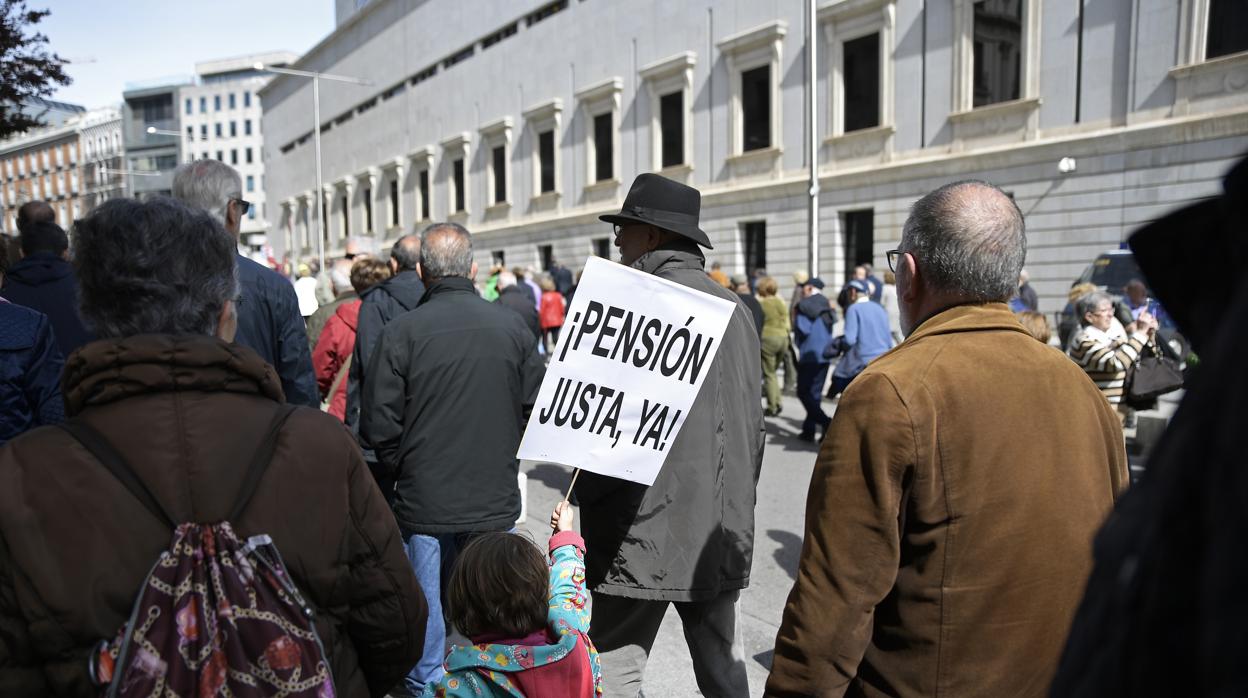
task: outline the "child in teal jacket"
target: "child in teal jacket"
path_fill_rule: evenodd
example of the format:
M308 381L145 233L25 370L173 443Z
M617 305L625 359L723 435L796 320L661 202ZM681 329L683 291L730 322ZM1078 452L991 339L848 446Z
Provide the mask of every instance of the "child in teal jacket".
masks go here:
M549 543L549 565L533 542L512 533L488 533L475 538L459 555L448 586L448 620L473 641L471 646L452 646L444 664L446 674L436 683L425 685L423 696L430 697L594 698L602 694L599 657L588 637L590 619L584 582L584 540L572 528L573 510L566 501L557 506L550 520L554 532Z

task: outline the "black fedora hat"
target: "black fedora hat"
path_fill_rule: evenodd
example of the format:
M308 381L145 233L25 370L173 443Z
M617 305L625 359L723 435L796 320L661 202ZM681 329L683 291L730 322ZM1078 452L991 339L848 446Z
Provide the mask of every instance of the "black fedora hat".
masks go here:
M634 181L619 213L602 215L600 219L609 223L623 225L638 223L651 225L689 238L708 249L712 248L709 238L698 226L700 207L700 193L696 189L652 173L638 175Z

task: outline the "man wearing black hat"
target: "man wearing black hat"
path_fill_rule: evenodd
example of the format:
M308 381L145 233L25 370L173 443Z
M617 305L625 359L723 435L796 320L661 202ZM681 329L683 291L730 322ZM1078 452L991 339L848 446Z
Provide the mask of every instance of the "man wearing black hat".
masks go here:
M583 471L575 491L582 510L582 530L587 543L586 569L595 612L589 635L600 653L608 696L637 696L644 666L669 603L674 603L682 620L699 688L705 696L748 696L749 692L737 618L739 591L748 586L753 546L755 491L762 461L763 425L760 396L761 346L748 311L734 293L714 282L706 273L702 247L711 248L709 237L698 226L700 192L651 173L636 178L619 214L600 216L615 227L615 241L623 264L737 304L711 368L654 484L648 487Z

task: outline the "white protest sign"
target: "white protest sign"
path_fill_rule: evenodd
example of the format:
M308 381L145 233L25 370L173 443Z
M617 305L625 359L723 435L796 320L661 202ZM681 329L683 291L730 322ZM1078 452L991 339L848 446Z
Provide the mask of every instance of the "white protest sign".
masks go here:
M735 303L596 257L587 262L540 390L518 453L518 458L562 463L597 473L650 485L655 480L711 366L735 307Z

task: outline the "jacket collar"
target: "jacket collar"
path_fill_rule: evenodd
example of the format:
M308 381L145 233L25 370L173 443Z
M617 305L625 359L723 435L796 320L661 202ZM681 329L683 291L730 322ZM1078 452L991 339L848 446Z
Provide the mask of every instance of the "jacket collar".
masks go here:
M927 319L905 339L905 344L927 336L977 331L1015 331L1026 335L1026 331L1017 318L1004 302L959 304L938 312Z
M62 379L62 390L68 414L73 415L90 406L105 404L141 394L186 391L227 392L261 395L282 403L284 399L280 381L274 369L249 348L202 335L140 335L131 337L95 341L72 353L66 362Z
M430 284L421 299L420 304L428 302L438 296L446 294L469 293L475 296L476 291L472 281L463 277L447 277L437 280Z
M660 270L678 269L686 269L704 271L705 265L705 258L696 244L691 241L683 240L678 240L659 247L642 255L632 263L631 267L647 273L658 274Z
M445 661L447 671L481 668L504 672L518 672L529 668L551 664L564 658L572 651L577 641L578 633L568 632L560 637L556 643L535 646L492 644L478 644L466 646L453 646Z

